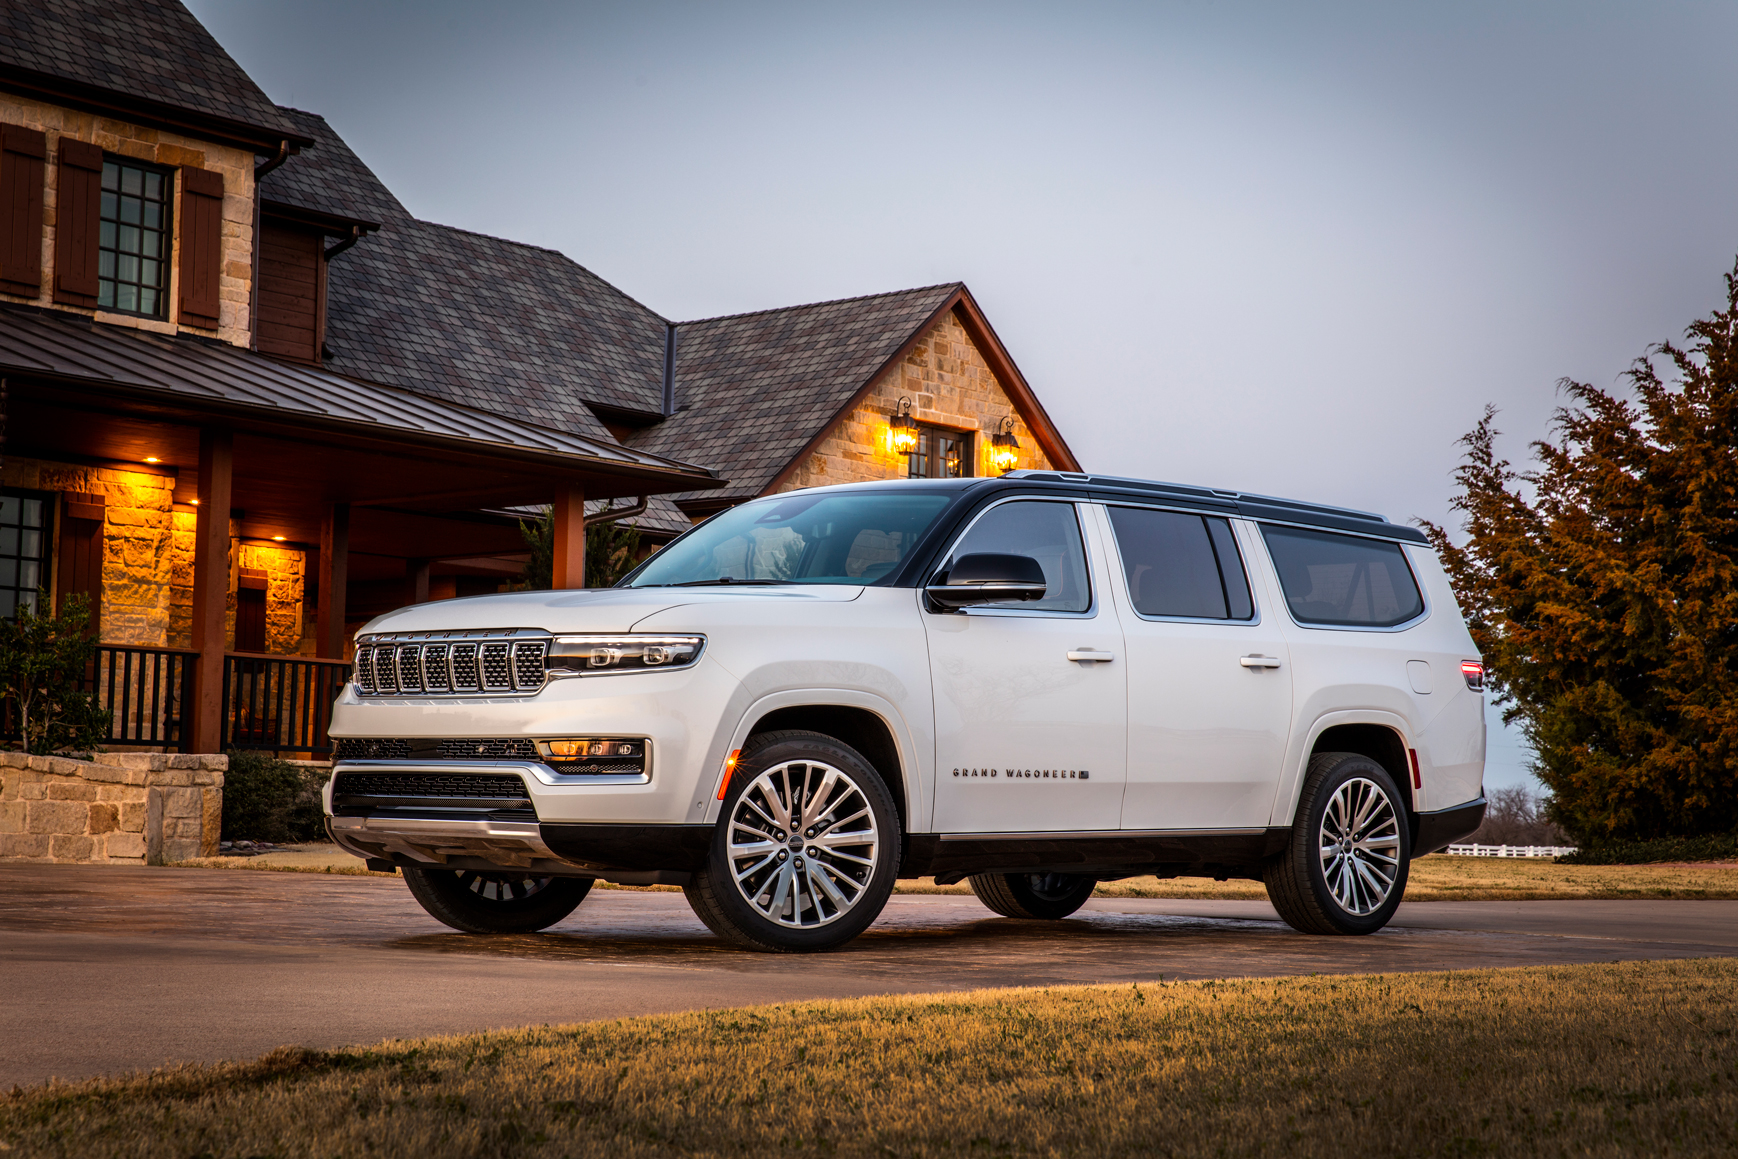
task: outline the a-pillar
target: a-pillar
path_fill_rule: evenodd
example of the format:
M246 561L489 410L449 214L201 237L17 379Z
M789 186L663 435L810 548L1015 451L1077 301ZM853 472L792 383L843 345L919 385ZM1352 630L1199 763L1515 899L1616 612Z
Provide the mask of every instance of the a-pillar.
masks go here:
M226 618L229 589L229 523L232 504L233 436L229 430L204 429L200 434L198 496L195 531L192 607L192 646L197 652L192 710L183 714L192 724L187 738L193 753L221 753L223 711L223 670L226 647Z
M318 601L316 609L316 653L321 658L345 659L345 641L347 568L350 511L347 503L329 504L322 523Z
M553 554L551 587L556 590L584 588L585 584L584 572L585 558L584 496L582 488L571 486L558 490L552 510L552 540Z

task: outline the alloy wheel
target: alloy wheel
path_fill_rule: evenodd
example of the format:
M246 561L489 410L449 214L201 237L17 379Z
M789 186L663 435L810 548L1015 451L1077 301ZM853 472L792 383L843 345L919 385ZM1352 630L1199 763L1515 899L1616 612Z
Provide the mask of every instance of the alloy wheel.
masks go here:
M1400 837L1396 810L1387 793L1372 780L1355 776L1338 787L1326 805L1319 833L1320 859L1324 878L1336 903L1348 913L1362 917L1378 910L1391 894L1400 870Z
M866 891L878 864L881 842L870 803L852 776L837 767L814 761L791 761L765 769L746 787L732 809L727 847L730 871L740 894L760 917L787 928L808 929L828 925L851 911Z
M457 872L459 884L473 894L485 900L494 901L510 901L528 898L545 890L554 879L550 877L496 873L482 873L462 870Z

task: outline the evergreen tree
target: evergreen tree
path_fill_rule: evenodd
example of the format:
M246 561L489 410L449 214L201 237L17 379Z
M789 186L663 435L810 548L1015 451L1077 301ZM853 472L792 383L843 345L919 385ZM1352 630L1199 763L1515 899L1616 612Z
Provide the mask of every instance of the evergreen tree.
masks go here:
M1467 436L1454 507L1464 514L1465 547L1457 547L1439 527L1425 525L1448 568L1507 719L1518 722L1538 754L1534 772L1553 793L1552 817L1581 842L1727 832L1738 826L1738 270L1726 278L1726 308L1688 327L1685 344L1661 343L1627 371L1634 402L1567 379L1559 385L1571 402L1555 415L1556 440L1533 443L1537 470L1519 473L1495 455L1494 409ZM1668 364L1673 381L1662 380L1656 363Z

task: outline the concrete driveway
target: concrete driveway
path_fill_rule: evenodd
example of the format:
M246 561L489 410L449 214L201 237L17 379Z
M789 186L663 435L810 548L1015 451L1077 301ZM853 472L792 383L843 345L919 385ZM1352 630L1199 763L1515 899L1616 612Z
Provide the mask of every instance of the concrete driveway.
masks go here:
M1738 901L1629 901L1421 903L1406 905L1390 929L1369 938L1314 938L1291 932L1265 902L1104 899L1063 923L1022 922L996 917L970 897L897 895L872 930L840 952L816 956L772 956L737 951L711 937L678 894L595 890L572 918L543 935L483 939L453 933L424 915L399 880L255 871L0 865L0 1087L86 1077L173 1062L251 1057L282 1044L327 1047L385 1039L800 999L1013 986L1328 972L1377 972L1738 955Z

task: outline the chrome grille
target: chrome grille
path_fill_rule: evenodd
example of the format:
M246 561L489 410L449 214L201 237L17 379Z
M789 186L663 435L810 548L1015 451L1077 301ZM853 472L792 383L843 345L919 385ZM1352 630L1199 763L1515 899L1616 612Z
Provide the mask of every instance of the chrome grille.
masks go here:
M453 645L452 658L453 691L474 691L478 689L477 645L462 643Z
M513 670L512 674L515 687L522 689L532 689L540 687L544 680L546 643L541 641L529 642L517 642L512 647Z
M506 639L526 629L511 629L468 633L425 633L377 636L358 642L355 664L355 688L363 696L477 695L528 694L537 692L545 685L549 640L542 633L526 639Z
M481 670L484 691L503 691L510 690L512 686L510 669L508 660L510 645L506 643L486 643L480 646L479 666Z
M359 690L366 695L376 692L376 687L373 664L374 660L374 648L367 646L357 648L354 664L354 679Z
M426 690L430 692L444 692L450 690L450 674L447 667L449 646L444 644L430 644L423 647L423 666Z
M401 646L398 651L399 690L405 693L417 693L423 691L423 684L421 668L421 646L412 644Z

